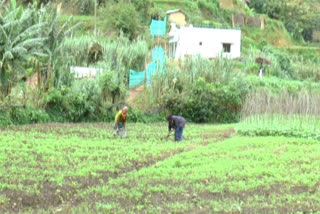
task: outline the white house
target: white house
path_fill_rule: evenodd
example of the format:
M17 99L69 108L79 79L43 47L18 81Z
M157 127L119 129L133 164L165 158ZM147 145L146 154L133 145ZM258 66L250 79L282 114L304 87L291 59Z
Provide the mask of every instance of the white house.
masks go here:
M170 27L169 35L169 56L176 60L181 59L183 60L186 56L199 55L203 57L213 59L219 56L234 58L240 57L241 41L241 30L231 29L223 29L203 28L199 28L191 26L178 28L173 22Z

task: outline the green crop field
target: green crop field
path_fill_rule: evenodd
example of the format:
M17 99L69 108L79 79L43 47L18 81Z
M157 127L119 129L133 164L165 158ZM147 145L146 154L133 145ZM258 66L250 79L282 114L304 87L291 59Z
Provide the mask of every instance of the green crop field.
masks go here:
M112 124L101 123L68 124L53 123L2 128L0 134L0 213L150 213L320 213L320 141L282 137L239 137L234 130L235 125L205 125L187 124L184 135L184 141L179 143L163 138L167 133L166 123L144 124L128 124L128 138L118 140L112 136Z

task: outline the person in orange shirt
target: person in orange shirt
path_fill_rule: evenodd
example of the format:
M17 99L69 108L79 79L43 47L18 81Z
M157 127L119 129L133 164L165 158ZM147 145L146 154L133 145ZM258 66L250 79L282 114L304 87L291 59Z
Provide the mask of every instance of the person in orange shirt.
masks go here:
M125 106L116 114L115 119L114 132L114 136L122 137L126 137L126 122L127 118L128 108L129 107Z

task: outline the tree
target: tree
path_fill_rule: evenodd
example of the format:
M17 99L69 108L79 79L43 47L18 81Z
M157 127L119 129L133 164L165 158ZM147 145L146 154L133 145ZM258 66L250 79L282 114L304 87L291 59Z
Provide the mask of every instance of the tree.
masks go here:
M127 36L132 39L134 38L140 24L139 19L139 15L132 3L122 1L118 3L111 8L110 14L110 18L112 25L116 28L120 35L121 30L126 36Z
M282 1L276 0L251 0L250 7L253 7L257 12L261 13L265 13L271 18L281 20L284 24L286 28L292 35L295 39L301 38L301 34L307 40L311 38L312 29L316 28L317 23L319 23L318 19L319 17L318 13L316 9L311 7L308 3L303 0L280 0Z
M150 0L131 0L131 1L134 6L136 10L140 15L141 22L142 21L144 21L150 19L150 9L152 8L152 4Z
M5 16L0 15L0 91L5 97L10 94L12 86L19 81L24 75L29 62L33 58L39 58L47 56L42 49L45 39L41 33L46 23L40 22L36 23L33 18L36 13L36 6L35 4L25 9L16 6L16 1L12 0L10 8L6 8Z
M268 2L264 0L251 0L250 3L250 7L255 9L256 12L260 13L264 13L264 5Z

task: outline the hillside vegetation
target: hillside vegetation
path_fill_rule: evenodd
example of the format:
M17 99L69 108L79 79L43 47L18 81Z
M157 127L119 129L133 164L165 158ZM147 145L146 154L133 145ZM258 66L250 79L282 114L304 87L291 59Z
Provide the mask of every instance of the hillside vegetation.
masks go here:
M280 89L289 86L296 89L295 93L305 89L319 81L319 45L310 41L310 28L317 30L319 13L314 8L318 1L303 2L299 0L278 2L273 0L267 1L252 0L249 7L241 0L188 0L184 1L172 0L140 0L98 1L97 14L97 36L94 38L94 1L90 0L73 1L73 0L41 1L37 4L30 1L13 1L5 3L1 10L1 26L4 31L0 41L1 47L0 51L1 65L1 96L3 125L22 123L54 121L110 121L114 112L125 101L129 94L129 69L140 71L152 60L150 50L160 43L165 48L167 41L165 37L152 38L148 29L152 19L163 19L168 9L179 9L186 14L187 23L202 27L231 28L240 28L242 32L241 58L236 60L220 59L213 61L196 57L181 62L178 67L169 62L164 65L164 75L158 74L153 77L151 86L141 92L139 111L134 112L133 121L144 121L155 112L170 112L183 115L189 120L197 122L232 122L239 121L243 101L247 95L259 89L262 84L255 76L261 65L255 61L257 57L267 58L272 64L266 65L265 82L273 82L262 87L272 91L275 84L281 84ZM70 66L102 67L105 72L95 79L76 80L70 72ZM210 108L210 117L202 117L202 112ZM12 30L8 27L16 22L20 23ZM302 87L297 87L294 81L301 81ZM205 99L196 99L204 94ZM237 18L244 20L242 24Z

